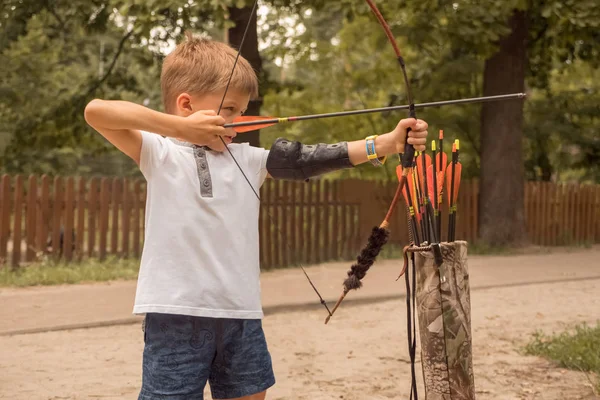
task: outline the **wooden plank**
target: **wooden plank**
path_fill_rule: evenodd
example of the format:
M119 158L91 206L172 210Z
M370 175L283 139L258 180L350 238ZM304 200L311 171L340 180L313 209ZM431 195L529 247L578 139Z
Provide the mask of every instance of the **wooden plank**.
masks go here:
M37 228L36 232L37 236L37 240L36 240L39 252L47 253L48 232L50 227L49 224L51 220L50 207L50 177L46 175L42 175L41 182L41 190L37 216Z
M563 184L555 184L555 188L556 194L555 199L556 203L555 214L555 228L554 232L555 240L556 245L564 245L564 240L563 217Z
M88 241L87 250L88 257L93 257L95 254L95 247L97 232L96 228L97 214L98 209L99 205L99 187L100 183L98 177L93 177L90 182L90 187L87 198L88 223L87 228L87 237Z
M292 251L291 258L292 256L292 263L295 265L299 263L299 254L298 247L299 249L298 232L298 209L297 205L298 181L290 181L290 199L291 209L289 217L290 221L290 230L291 236L290 236Z
M7 264L7 258L8 252L7 247L10 234L10 219L12 214L11 199L11 179L9 175L3 174L0 180L0 266Z
M542 212L540 220L541 234L541 238L540 245L545 246L549 244L548 236L550 221L549 215L550 213L549 188L548 182L541 182L541 194L542 208L541 206Z
M304 182L299 182L298 187L299 191L298 192L298 226L299 232L298 237L300 245L298 247L299 251L299 255L298 259L302 264L306 263L307 250L306 227L306 190L307 184Z
M543 204L542 191L542 183L538 181L534 183L536 202L535 212L534 217L534 227L535 235L534 244L538 245L542 245L542 231L543 233L542 225L543 219L542 208Z
M140 257L141 253L140 233L141 229L140 224L140 214L142 213L141 198L141 194L142 190L141 187L142 183L141 180L137 180L134 185L133 202L133 254L136 258Z
M278 235L279 246L281 250L281 262L280 266L285 266L289 265L291 247L290 236L288 231L289 225L289 199L288 195L289 185L289 181L281 181L279 187L279 197L281 217L280 235Z
M64 256L67 262L72 260L74 225L75 208L74 210L75 202L75 186L74 177L67 177L66 187L65 212L64 225Z
M105 260L107 253L107 238L109 218L110 189L110 182L108 178L104 177L101 179L100 196L100 203L99 226L99 256L100 260Z
M581 204L582 200L581 191L581 185L577 183L576 187L574 201L575 226L574 233L575 242L578 244L581 242L582 236L581 231L582 221Z
M553 182L548 182L548 195L549 209L548 220L549 226L547 230L548 238L548 246L556 246L556 237L555 232L557 221L556 222L557 212L556 186Z
M52 253L55 260L57 260L61 257L62 253L61 238L62 222L61 220L63 212L62 212L64 204L63 179L62 177L57 176L54 178L53 193L52 216Z
M120 179L116 177L112 178L111 190L110 211L112 215L112 223L110 227L111 234L110 249L110 253L113 255L118 255L119 251L118 245L119 241L119 221L120 197L120 189L119 184Z
M562 207L561 216L561 227L562 245L567 245L570 243L569 218L569 193L568 186L562 183L561 188L561 196L562 194L561 203L561 209Z
M574 184L568 184L569 192L569 208L568 212L569 216L569 221L570 243L573 244L576 242L576 224L577 226L576 219L576 194L577 186Z
M586 193L585 198L585 243L588 244L593 244L593 199L594 201L593 192L593 186L587 184L585 188Z
M530 182L524 182L524 214L527 237L531 237L531 227L530 223L531 209L531 199Z
M76 236L75 250L76 252L78 261L83 260L84 250L85 222L85 218L86 202L85 198L86 192L86 179L83 177L79 177L78 182L78 186L76 200L77 215Z
M127 178L123 178L121 183L122 191L122 196L121 225L121 231L122 235L121 240L121 257L127 258L129 256L130 238L131 205L130 192L130 182Z
M37 205L37 177L31 174L28 178L27 201L25 222L26 236L26 261L30 262L36 259L36 255L38 246L36 245Z
M331 212L332 216L331 220L332 232L332 239L331 248L330 259L334 260L338 260L340 252L339 251L340 240L339 221L339 180L335 180L337 181L333 181L331 191Z
M541 210L540 190L540 186L539 182L531 182L530 184L532 196L531 205L532 208L530 225L531 223L531 234L530 239L532 243L537 244L539 243L539 231L540 233L539 224L539 217Z
M23 187L23 175L17 175L15 181L14 203L13 234L12 263L12 267L18 267L21 261L21 251L22 229L22 215L24 198Z
M316 181L309 181L307 185L307 218L306 222L307 240L307 264L314 264L316 259L316 255L314 254L316 251L315 229L316 211L315 189Z
M328 261L332 260L333 246L333 242L331 236L332 231L331 222L332 186L330 180L325 180L323 190L323 217L322 221L323 225L323 230L322 257L323 261Z
M317 180L314 183L314 209L313 220L314 226L313 235L313 256L314 254L313 263L317 264L322 262L321 256L320 249L322 245L321 236L322 238L322 233L321 212L323 203L321 199L321 181Z

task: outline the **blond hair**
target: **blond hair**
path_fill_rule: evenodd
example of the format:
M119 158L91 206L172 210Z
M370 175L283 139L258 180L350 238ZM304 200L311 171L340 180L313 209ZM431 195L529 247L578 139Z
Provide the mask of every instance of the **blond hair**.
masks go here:
M171 113L174 108L176 97L185 92L198 95L212 93L225 88L229 79L237 53L233 48L226 44L208 39L194 36L186 31L186 40L178 45L163 61L161 76L161 87L163 104L166 112ZM250 95L251 99L258 97L258 80L255 72L248 61L240 55L234 70L229 89L241 91Z

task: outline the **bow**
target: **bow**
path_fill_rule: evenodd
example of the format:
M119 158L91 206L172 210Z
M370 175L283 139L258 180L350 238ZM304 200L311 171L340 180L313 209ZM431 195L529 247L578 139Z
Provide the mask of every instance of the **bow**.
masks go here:
M328 314L325 323L327 323L350 290L355 290L362 286L362 280L389 238L389 222L396 208L399 201L403 196L408 199L410 203L412 198L407 180L411 177L414 164L415 148L407 142L402 153L397 154L401 163L397 166L397 173L399 180L397 189L383 221L377 226L373 228L366 245L360 252L355 263L347 273L348 277L343 284L343 291L331 312L325 301L311 280L302 264L299 265L309 283L319 298L320 302L326 309ZM410 83L406 71L404 59L388 24L375 4L372 0L365 0L379 22L392 46L401 70L406 89L406 94L409 105L397 108L408 108L410 118L416 118L416 107L414 103ZM249 17L249 21L245 28L233 66L217 114L219 114L225 98L250 25L257 8L258 0L255 0ZM470 102L505 100L525 97L524 92L510 95L498 96L494 98L466 99L450 101L446 104L454 104ZM225 147L257 198L260 202L258 191L254 188L222 137L219 136ZM414 237L417 233L409 211L412 205L407 208L409 240L410 244L415 243ZM267 211L268 217L273 225L278 229L274 223L272 215ZM433 243L432 248L439 249L438 243ZM311 118L322 117L326 115L306 116ZM441 253L436 255L436 262L441 257ZM230 125L243 125L241 124L226 124L226 128ZM287 246L291 250L290 244L286 242ZM291 120L298 117L287 118ZM431 204L431 199L426 200ZM375 110L363 110L370 112ZM420 244L418 238L416 243ZM407 131L407 138L410 127ZM278 118L277 122L281 122Z
M362 280L389 238L389 222L405 189L407 197L411 198L409 185L406 185L407 178L412 171L415 149L407 140L403 154L398 154L401 164L397 168L399 182L394 197L382 222L377 226L373 228L366 245L360 252L355 263L347 273L348 277L343 283L343 291L330 314L325 321L326 325L349 291L359 289L362 285ZM387 23L378 8L372 0L365 0L377 18L392 46L398 62L401 69L406 89L406 94L409 105L409 117L416 119L416 112L409 80L406 71L405 62L394 37ZM413 235L411 221L409 217L409 234L410 242L413 242ZM407 128L407 139L410 129Z

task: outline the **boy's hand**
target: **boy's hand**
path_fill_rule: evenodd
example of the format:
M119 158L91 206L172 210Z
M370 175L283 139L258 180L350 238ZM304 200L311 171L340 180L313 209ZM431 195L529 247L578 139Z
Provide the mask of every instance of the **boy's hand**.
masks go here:
M423 120L411 118L402 119L391 133L395 140L397 153L403 152L406 141L406 132L409 127L411 130L408 135L408 143L414 146L416 151L426 151L427 132L428 124Z
M225 123L225 119L212 110L199 110L182 119L177 135L181 140L201 146L207 146L216 151L224 151L225 147L219 136L227 136L232 134L228 130L223 127Z

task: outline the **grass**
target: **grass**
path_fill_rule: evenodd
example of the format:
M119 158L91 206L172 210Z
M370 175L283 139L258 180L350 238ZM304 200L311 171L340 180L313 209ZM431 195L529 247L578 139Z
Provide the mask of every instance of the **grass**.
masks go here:
M556 334L551 335L547 335L539 331L533 334L533 338L525 347L525 353L529 355L541 356L555 362L561 367L591 373L587 376L594 388L596 394L600 393L600 322L595 327L585 324L577 325L571 330Z
M15 268L5 267L0 270L0 287L19 287L43 285L74 284L88 282L102 282L112 280L131 280L137 278L139 267L139 259L127 259L109 258L102 262L98 260L90 259L80 263L68 263L49 261L45 261Z

